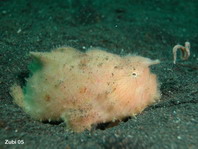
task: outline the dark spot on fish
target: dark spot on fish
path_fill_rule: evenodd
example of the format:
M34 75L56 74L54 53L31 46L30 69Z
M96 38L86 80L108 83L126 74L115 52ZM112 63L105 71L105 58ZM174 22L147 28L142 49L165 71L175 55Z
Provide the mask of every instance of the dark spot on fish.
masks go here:
M114 69L123 69L123 67L121 66L114 66Z
M86 64L84 63L80 63L78 66L82 69L86 67Z
M70 67L70 71L75 67L71 65Z
M113 88L112 92L114 92L116 89L117 88Z
M51 98L47 93L44 98L45 101L49 102Z
M82 87L82 89L81 87L79 92L82 94L86 92L87 90L87 88L86 87Z
M102 63L100 63L96 66L100 67L104 64Z

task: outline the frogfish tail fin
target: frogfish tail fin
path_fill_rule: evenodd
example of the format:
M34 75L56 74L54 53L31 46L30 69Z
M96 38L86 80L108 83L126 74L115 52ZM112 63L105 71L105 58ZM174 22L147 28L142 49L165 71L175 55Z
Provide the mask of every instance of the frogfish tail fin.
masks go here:
M10 95L13 97L14 101L13 102L17 104L19 107L24 108L24 96L22 88L18 85L14 84L10 89Z

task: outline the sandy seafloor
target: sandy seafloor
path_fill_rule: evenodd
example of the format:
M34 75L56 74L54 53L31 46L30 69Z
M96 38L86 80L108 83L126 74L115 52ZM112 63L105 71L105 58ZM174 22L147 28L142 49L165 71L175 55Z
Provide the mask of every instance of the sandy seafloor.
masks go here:
M35 149L56 148L64 149L77 148L81 149L88 148L101 148L160 149L198 149L198 0L128 0L105 0L101 1L81 0L45 0L41 1L37 0L1 0L0 3L0 149L19 148ZM100 47L105 48L110 52L122 55L125 54L134 53L154 59L158 59L162 62L158 65L151 66L152 71L157 75L161 85L162 98L159 103L151 106L145 110L139 115L131 118L127 122L122 122L117 126L103 130L101 129L95 129L81 133L73 133L65 130L65 123L56 123L52 124L39 122L34 120L24 113L17 105L13 104L11 96L9 94L9 87L16 82L22 84L24 79L28 74L27 66L32 61L28 54L31 51L48 51L61 46L71 46L84 51L90 47ZM179 43L183 45L185 41L191 42L191 55L188 61L182 61L179 57L176 65L173 64L172 53L173 46ZM24 141L24 145L5 145L5 140L20 140Z

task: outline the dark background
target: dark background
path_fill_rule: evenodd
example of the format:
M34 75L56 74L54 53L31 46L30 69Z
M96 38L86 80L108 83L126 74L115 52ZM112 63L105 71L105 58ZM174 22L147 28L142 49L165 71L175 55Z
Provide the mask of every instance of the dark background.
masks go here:
M192 0L122 0L57 0L0 0L0 148L26 148L30 149L58 148L132 148L137 149L141 148L166 149L198 149L198 42L198 0ZM64 123L43 123L33 120L27 115L16 105L12 103L12 99L9 93L9 87L16 82L20 84L24 84L24 78L28 76L28 71L27 67L31 60L28 54L31 51L50 51L55 48L61 46L71 46L83 51L90 47L99 47L106 48L110 52L122 55L130 53L134 53L154 59L160 59L162 64L152 66L152 71L158 76L161 86L162 97L160 102L148 108L139 115L121 123L117 126L103 130L99 129L95 129L81 133L74 133L66 131ZM183 45L185 41L191 42L191 55L188 61L183 61L178 57L177 64L173 66L172 51L173 46L179 43ZM4 145L6 139L11 140L24 140L24 145Z

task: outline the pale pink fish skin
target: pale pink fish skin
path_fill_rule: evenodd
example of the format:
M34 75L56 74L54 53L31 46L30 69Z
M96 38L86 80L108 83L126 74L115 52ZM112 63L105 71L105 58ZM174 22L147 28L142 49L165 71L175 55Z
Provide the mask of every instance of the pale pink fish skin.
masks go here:
M80 132L86 129L91 129L92 125L100 123L118 120L121 120L126 117L135 115L142 112L147 107L160 99L160 95L159 84L157 80L156 75L150 72L149 65L158 64L159 60L153 60L139 56L130 56L130 55L121 57L117 55L98 49L100 48L91 49L84 53L70 47L63 47L50 52L31 52L30 55L36 60L41 62L43 68L33 73L32 77L28 78L26 88L25 86L26 93L22 92L21 86L15 85L11 88L11 94L14 98L16 103L24 109L24 111L34 118L40 120L56 120L63 119L68 127L69 128L76 132Z

